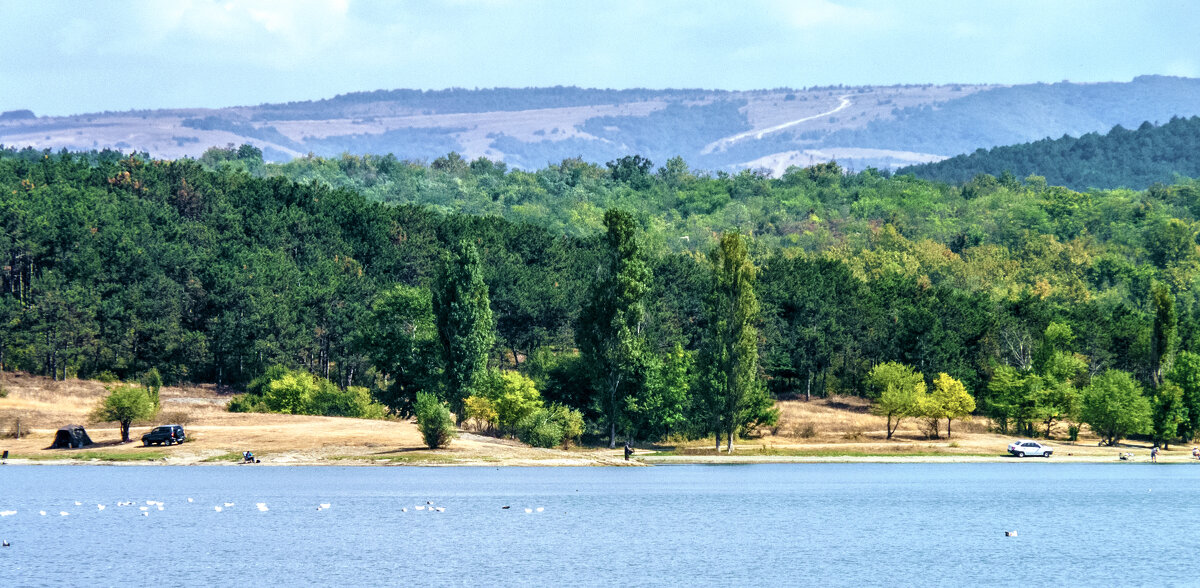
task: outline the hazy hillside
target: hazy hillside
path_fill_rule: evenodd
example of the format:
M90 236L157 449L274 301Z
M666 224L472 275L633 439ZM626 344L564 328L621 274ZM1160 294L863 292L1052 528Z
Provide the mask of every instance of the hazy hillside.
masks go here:
M930 162L984 147L1107 130L1117 123L1133 129L1143 122L1200 114L1200 79L1141 77L1127 83L1026 85L1018 86L927 85L813 88L748 91L546 88L421 91L397 90L353 93L322 100L213 109L187 109L96 113L62 117L35 117L37 107L0 114L0 143L16 147L139 150L161 157L200 156L208 147L247 143L261 148L268 159L283 161L310 153L325 156L391 152L400 158L429 160L454 150L469 158L483 156L529 170L573 156L597 163L630 154L644 155L659 164L678 154L700 169L767 168L778 174L791 165L805 166L835 158L850 169L891 168Z
M1065 186L1075 189L1126 187L1142 190L1154 183L1170 183L1179 176L1200 177L1200 117L1174 118L1159 127L1146 122L1134 131L1116 125L1107 134L1089 133L1077 138L1065 137L977 151L969 155L961 155L940 162L904 168L900 173L911 173L921 178L963 184L981 173L999 176L1006 171L1019 178L1032 174L1044 176L1049 184Z

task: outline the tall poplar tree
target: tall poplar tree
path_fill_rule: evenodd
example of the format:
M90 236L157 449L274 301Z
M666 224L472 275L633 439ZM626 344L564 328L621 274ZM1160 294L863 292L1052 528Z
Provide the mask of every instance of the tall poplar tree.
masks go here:
M726 233L710 254L711 279L709 292L705 302L707 326L699 361L698 402L702 422L714 436L717 450L723 434L727 439L727 451L732 452L734 436L747 426L762 422L774 422L779 416L758 375L758 332L759 304L754 288L757 271L750 259L746 239L737 234Z
M460 240L452 250L443 265L434 290L434 302L438 334L442 344L447 398L459 422L463 420L463 400L472 395L486 373L488 353L494 341L494 326L487 286L483 279L483 272L478 251L470 241Z
M607 229L602 259L581 312L578 336L581 354L591 369L593 383L609 425L611 448L615 447L617 430L627 395L637 395L643 386L649 352L645 337L645 298L650 289L651 272L644 249L638 237L636 220L626 211L614 209L605 213L604 222Z
M1171 363L1174 357L1177 340L1177 317L1174 298L1164 284L1154 284L1152 291L1152 301L1155 314L1151 342L1151 379L1154 386L1158 387L1162 381L1165 372L1170 371Z

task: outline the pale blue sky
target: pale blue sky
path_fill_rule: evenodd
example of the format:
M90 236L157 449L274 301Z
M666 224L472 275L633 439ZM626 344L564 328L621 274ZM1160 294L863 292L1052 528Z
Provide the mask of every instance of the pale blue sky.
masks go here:
M738 89L844 84L1100 81L1126 81L1140 74L1200 76L1200 43L1196 39L1200 1L922 1L783 0L611 2L592 1L446 0L379 2L360 0L132 0L128 1L42 0L0 0L0 111L27 107L40 114L189 106L211 107L325 98L340 93L373 89L569 85L592 87L692 87Z

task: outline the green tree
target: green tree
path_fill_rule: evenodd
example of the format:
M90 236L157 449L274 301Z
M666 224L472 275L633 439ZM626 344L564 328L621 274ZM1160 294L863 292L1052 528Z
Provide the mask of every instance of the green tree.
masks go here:
M693 355L684 350L681 344L677 343L664 357L653 360L643 395L639 397L628 397L625 410L640 438L658 438L683 429L687 420L687 413L690 401L689 391L693 373Z
M871 410L874 414L887 417L887 439L891 439L904 417L920 415L926 393L926 385L923 375L915 371L912 367L895 362L887 362L875 366L867 375L866 382L874 400Z
M722 435L727 439L727 452L733 451L733 437L751 425L776 422L778 413L759 376L758 355L758 334L759 304L754 289L757 270L750 259L747 240L739 234L725 233L709 255L711 282L703 310L707 325L698 362L701 367L698 383L698 395L702 408L702 424L715 438L718 451Z
M645 338L645 299L650 288L651 272L638 234L635 220L629 213L614 209L606 212L604 218L606 229L602 259L581 313L578 337L581 354L593 371L594 386L600 396L601 405L608 422L610 448L615 448L618 424L621 420L626 396L637 396L643 385L649 353Z
M1169 371L1177 343L1177 317L1174 298L1164 284L1156 283L1152 289L1152 296L1154 312L1153 332L1151 339L1151 378L1155 388L1159 385L1165 372Z
M519 372L503 370L497 370L488 375L481 387L481 394L489 400L496 413L496 423L504 434L512 434L516 429L517 423L526 416L542 408L543 404L541 396L532 380Z
M99 422L117 422L120 427L122 442L129 442L129 429L132 422L136 420L150 419L155 413L155 406L144 388L131 385L123 385L112 390L92 413L92 420Z
M401 285L397 285L380 293L373 302L359 330L358 346L386 382L375 394L391 413L406 417L411 416L417 393L422 391L437 392L443 358L429 290Z
M163 384L161 375L157 368L152 368L143 375L140 382L147 392L153 403L156 408L160 406L160 391Z
M444 263L434 293L433 305L436 311L437 327L442 345L447 395L451 408L461 423L464 414L461 403L474 393L480 381L487 373L487 359L494 340L494 328L487 287L477 249L470 241L460 240Z
M417 399L414 406L414 411L418 426L425 444L432 449L437 449L448 445L455 436L456 432L450 412L443 402L431 393L422 392L417 394Z
M1179 428L1187 420L1187 412L1183 402L1183 392L1179 386L1171 382L1167 382L1158 388L1152 400L1152 438L1156 445L1160 445L1165 449L1169 449L1169 443L1179 438Z
M1148 432L1151 427L1151 406L1146 397L1142 395L1139 385L1128 372L1117 370L1109 370L1092 380L1091 384L1084 389L1081 410L1081 420L1090 426L1095 433L1100 436L1104 444L1115 445L1120 439L1132 434L1140 434Z
M947 422L947 436L951 437L951 421L955 418L960 418L968 417L976 408L975 400L967 391L963 383L945 373L940 373L934 381L933 390L929 395L923 413L927 418L938 419L945 418ZM937 429L935 420L933 430L936 437Z
M1185 411L1185 418L1179 427L1179 437L1186 442L1195 438L1200 432L1200 354L1184 351L1179 354L1168 377L1169 381L1180 387L1181 391L1181 401Z

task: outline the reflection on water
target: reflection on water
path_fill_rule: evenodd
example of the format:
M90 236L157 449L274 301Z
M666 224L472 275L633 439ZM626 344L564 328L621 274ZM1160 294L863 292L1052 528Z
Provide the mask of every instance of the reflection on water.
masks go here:
M1200 547L1193 524L1200 467L1115 464L810 464L628 468L201 467L6 466L0 469L0 511L17 511L0 519L0 537L13 545L0 549L0 585L197 585L255 581L293 585L664 585L697 584L865 586L869 585L1158 585L1195 583L1192 563Z

